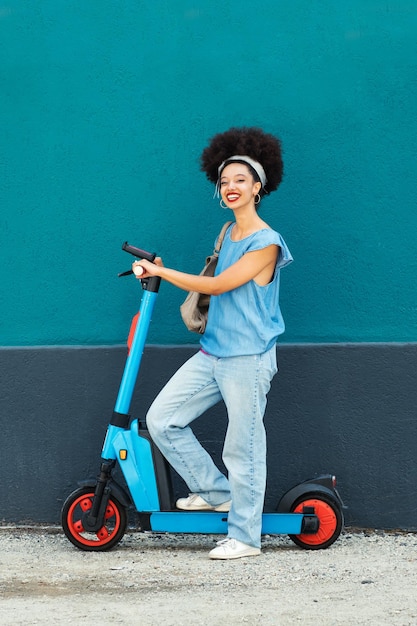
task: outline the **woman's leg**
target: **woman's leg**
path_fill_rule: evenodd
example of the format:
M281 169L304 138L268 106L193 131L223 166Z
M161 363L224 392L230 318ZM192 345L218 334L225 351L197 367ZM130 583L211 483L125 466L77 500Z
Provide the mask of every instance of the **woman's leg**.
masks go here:
M199 351L181 367L165 386L150 407L147 417L147 425L153 440L172 466L186 482L191 492L199 494L205 501L214 506L230 500L229 482L214 463L210 456L194 436L189 424L209 408L221 400L221 395L214 377L214 367L218 360Z
M232 503L228 518L228 536L251 546L260 547L262 519L266 481L266 437L263 419L266 406L266 397L270 387L270 383L276 371L276 353L275 348L261 355L220 359L216 369L216 378L228 411L229 422L223 452L223 460L228 470L228 475L231 492Z

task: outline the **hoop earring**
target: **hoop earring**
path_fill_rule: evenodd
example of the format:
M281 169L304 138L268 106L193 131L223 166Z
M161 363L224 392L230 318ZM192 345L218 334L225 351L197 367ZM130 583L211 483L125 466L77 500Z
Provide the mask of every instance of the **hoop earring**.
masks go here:
M230 208L225 204L222 204L223 200L221 198L219 205L220 203L221 208L226 209Z
M254 198L254 202L256 206L257 205L260 203L261 199L261 197L259 193L257 193ZM256 202L256 198L258 195L258 199Z

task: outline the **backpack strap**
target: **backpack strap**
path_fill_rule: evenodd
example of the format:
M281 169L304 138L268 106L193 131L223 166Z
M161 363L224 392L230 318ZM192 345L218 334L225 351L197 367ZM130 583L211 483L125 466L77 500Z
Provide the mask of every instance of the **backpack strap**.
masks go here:
M225 234L229 226L234 222L231 221L227 221L223 226L220 232L216 241L216 245L214 249L213 254L217 257L219 253L222 245Z

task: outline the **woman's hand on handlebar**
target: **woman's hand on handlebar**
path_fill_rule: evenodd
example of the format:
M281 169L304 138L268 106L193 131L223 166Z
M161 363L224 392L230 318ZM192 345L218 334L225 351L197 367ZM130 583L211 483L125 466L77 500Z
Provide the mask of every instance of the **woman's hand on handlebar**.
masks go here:
M158 267L163 267L163 263L161 257L156 257L153 263L146 260L134 261L132 265L132 270L136 277L136 278L140 279L147 278L153 276L158 276ZM142 268L142 273L141 271L139 268Z

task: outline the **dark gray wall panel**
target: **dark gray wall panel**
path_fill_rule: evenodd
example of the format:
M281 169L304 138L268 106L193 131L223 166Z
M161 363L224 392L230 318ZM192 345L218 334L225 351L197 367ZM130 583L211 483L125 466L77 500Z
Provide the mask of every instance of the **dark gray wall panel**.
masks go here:
M417 395L416 382L417 344L307 344L282 346L278 349L280 370L271 389L265 421L268 433L268 482L266 509L273 509L282 493L294 484L322 472L336 473L341 494L347 505L346 520L349 525L364 527L417 529L415 487L417 480ZM7 522L36 522L57 523L62 502L80 479L96 475L106 427L112 412L124 364L125 348L111 347L4 348L0 350L1 395L0 404L2 487L0 499L0 520ZM179 365L195 351L195 347L149 347L145 351L140 378L132 404L132 415L144 415L154 396ZM204 444L221 464L221 445L226 425L224 406L218 405L195 423L195 430ZM182 493L185 487L176 480L176 490Z

